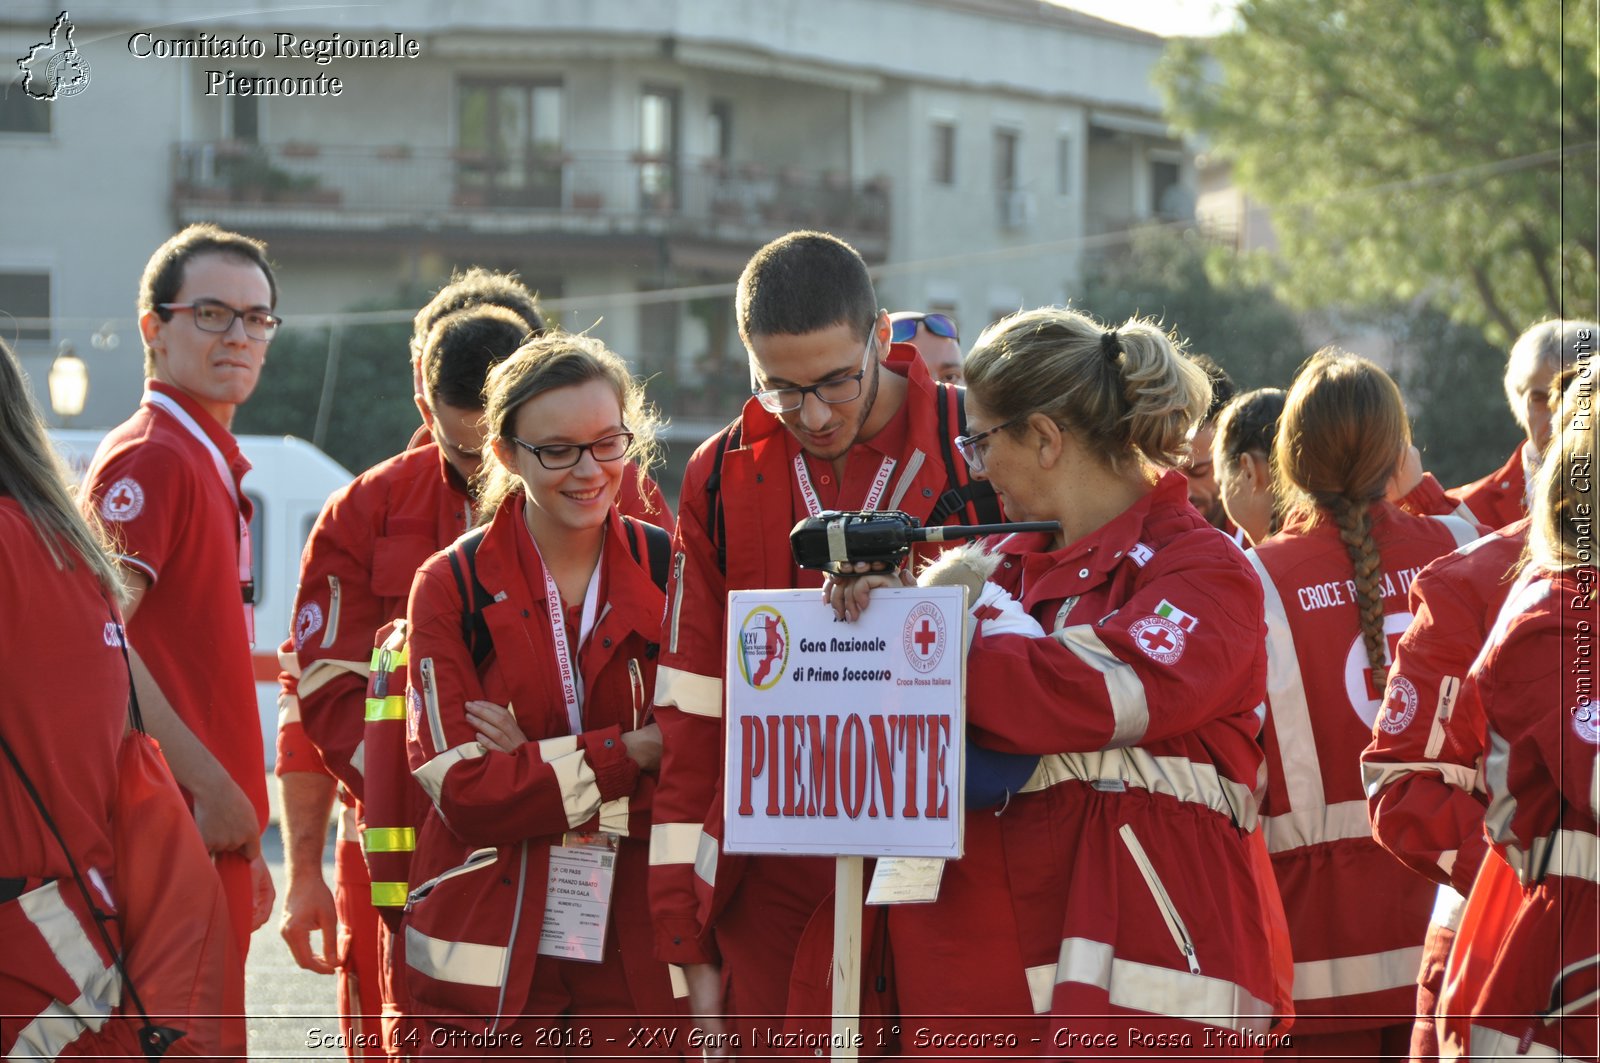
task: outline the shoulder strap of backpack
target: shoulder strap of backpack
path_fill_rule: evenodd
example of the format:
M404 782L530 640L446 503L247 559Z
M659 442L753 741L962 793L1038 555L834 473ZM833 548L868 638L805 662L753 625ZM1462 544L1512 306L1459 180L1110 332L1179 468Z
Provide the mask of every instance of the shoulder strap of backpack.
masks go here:
M647 561L652 581L665 592L669 575L671 548L671 535L663 529L650 523L623 516L622 520L628 533L629 548L636 563Z
M492 637L483 616L483 610L495 600L476 577L475 556L487 530L487 526L478 528L459 539L447 554L459 596L464 606L461 618L461 628L463 640L471 655L475 668L481 669L492 649Z
M711 539L717 551L720 570L726 571L726 528L721 496L721 484L723 464L727 451L740 447L742 425L740 421L735 421L719 436L712 469L706 481L707 511L711 524L709 529Z
M964 401L965 389L937 382L937 403L938 429L949 489L940 497L926 521L927 526L941 525L965 507L965 518L973 523L996 523L1003 520L998 500L991 483L973 480L964 460L957 455L953 442L954 437L966 433L966 422ZM951 431L951 421L955 420L955 432Z

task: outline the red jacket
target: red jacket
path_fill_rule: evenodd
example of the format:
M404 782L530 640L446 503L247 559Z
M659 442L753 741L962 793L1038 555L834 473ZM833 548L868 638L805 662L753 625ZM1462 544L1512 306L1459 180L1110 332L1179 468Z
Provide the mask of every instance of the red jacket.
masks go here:
M284 647L298 663L298 717L311 749L297 745L287 727L280 734L280 749L291 766L282 770L314 770L316 756L358 800L365 790L358 751L363 739L363 706L375 635L380 627L403 615L413 578L425 559L455 540L472 525L472 503L464 485L431 441L373 466L328 500L304 550L291 637ZM309 759L313 761L304 768L292 766Z
M620 944L631 992L641 1014L665 1014L673 1007L666 966L652 959L646 896L646 837L654 782L626 755L620 735L646 721L664 598L644 565L634 561L619 515L613 509L602 557L600 599L606 605L576 657L584 693L582 733L571 733L545 597L544 573L524 524L520 493L501 504L476 554L476 578L495 600L481 611L494 645L480 673L462 637L463 609L447 551L432 556L417 575L408 609L408 750L414 775L433 801L416 842L411 900L405 917L406 977L419 1014L480 1016L490 1023L523 1012L536 966L553 961L536 955L545 905L549 850L570 830L624 834L616 864L610 932ZM511 706L529 742L513 754L485 751L463 709L469 699Z
M806 513L793 464L801 450L793 434L752 399L736 422L701 446L689 460L680 497L662 662L654 697L664 745L661 788L657 791L651 849L651 893L658 956L670 963L703 963L714 958L714 945L703 936L737 887L746 859L719 853L722 828L722 732L726 597L732 589L821 587L822 573L797 570L789 548L789 531ZM886 457L895 462L879 508L901 509L924 521L951 487L945 457L959 428L952 419L940 439L938 404L946 399L944 385L936 386L913 347L897 343L883 366L908 378L908 391L901 411L879 435L852 448L847 474L873 475ZM720 513L708 508L709 481L719 480ZM863 495L837 495L838 508L861 508ZM942 522L959 523L973 520L971 509L961 509ZM819 496L828 491L827 471L815 472ZM940 547L921 547L918 557L932 556ZM959 484L965 484L965 467L957 457Z
M1043 1035L1059 1049L1074 1046L1068 1035L1142 1030L1202 1038L1193 1021L1265 1034L1273 1012L1273 978L1265 917L1249 850L1261 753L1256 741L1266 680L1261 587L1241 552L1188 503L1185 476L1169 470L1147 497L1084 539L1051 553L1045 535L1010 536L992 548L1004 558L994 577L1052 635L975 635L968 658L967 717L974 741L988 749L1045 755L1028 784L999 811L967 812L964 859L947 864L936 903L890 908L889 929L900 1005L909 1022L930 1015L1051 1015Z
M0 732L35 787L91 890L100 887L99 908L112 913L116 881L111 826L119 746L128 720L128 672L121 653L122 623L93 574L80 562L60 568L19 504L0 495L0 538L7 559L0 566L0 662L8 676ZM0 758L0 881L0 921L0 1058L54 1058L76 1040L79 1052L94 1039L79 1035L103 1029L122 997L122 979L104 947L58 842L10 763ZM104 924L115 944L121 937L118 921ZM84 1025L64 1017L72 1004Z
M1540 1046L1528 1055L1597 1058L1597 989L1600 979L1600 747L1600 703L1595 700L1593 643L1600 616L1595 604L1596 570L1587 566L1553 574L1537 571L1510 596L1469 682L1482 703L1488 729L1486 772L1490 798L1486 819L1488 836L1523 884L1522 902L1496 952L1495 964L1472 1009L1471 1051L1475 1058L1523 1055L1530 1040Z
M1512 454L1503 466L1478 480L1447 491L1451 499L1465 506L1468 512L1458 514L1492 529L1501 527L1521 519L1527 515L1527 487L1525 473L1525 453L1529 445L1525 440Z
M1485 799L1480 778L1485 739L1481 709L1474 698L1462 697L1462 685L1512 584L1512 571L1526 542L1528 522L1524 519L1431 562L1411 584L1409 600L1413 619L1397 646L1382 709L1360 762L1375 839L1415 872L1453 888L1461 897L1469 892L1487 844L1482 828Z
M1265 837L1285 903L1294 953L1297 1030L1310 1034L1385 1026L1414 1013L1415 982L1434 891L1374 843L1358 763L1379 712L1382 692L1372 688L1367 654L1360 630L1351 563L1335 525L1326 516L1310 528L1292 528L1249 551L1266 591L1268 659L1267 784L1262 806ZM1386 639L1390 650L1411 621L1406 595L1418 572L1435 558L1478 537L1477 528L1457 517L1414 517L1384 502L1372 507L1372 535L1378 547L1382 573Z

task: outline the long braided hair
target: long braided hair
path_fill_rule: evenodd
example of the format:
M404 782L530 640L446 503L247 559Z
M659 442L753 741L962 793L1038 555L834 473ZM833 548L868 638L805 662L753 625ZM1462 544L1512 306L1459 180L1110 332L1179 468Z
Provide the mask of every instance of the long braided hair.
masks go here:
M1400 459L1410 442L1410 430L1401 393L1390 377L1374 363L1334 348L1322 348L1302 367L1290 391L1280 423L1274 455L1281 497L1288 501L1290 523L1312 525L1325 516L1333 520L1352 564L1361 631L1375 690L1385 687L1389 662L1384 630L1382 562L1372 532L1371 505L1382 500Z

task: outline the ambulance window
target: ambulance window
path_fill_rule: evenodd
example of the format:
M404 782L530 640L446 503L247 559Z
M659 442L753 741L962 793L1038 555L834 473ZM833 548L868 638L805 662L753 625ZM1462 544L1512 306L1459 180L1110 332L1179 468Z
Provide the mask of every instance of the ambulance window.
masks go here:
M301 552L303 552L304 546L309 540L314 529L318 514L316 511L311 511L303 518L302 525L302 532L300 538Z
M264 532L265 502L262 495L246 490L245 494L252 504L253 511L250 523L251 555L251 570L255 587L254 598L255 605L261 603L268 574L264 569Z

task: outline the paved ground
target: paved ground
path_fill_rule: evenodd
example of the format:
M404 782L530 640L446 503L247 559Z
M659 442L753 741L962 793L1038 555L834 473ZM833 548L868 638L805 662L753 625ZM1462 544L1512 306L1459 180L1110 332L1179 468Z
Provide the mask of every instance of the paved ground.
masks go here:
M335 978L303 970L294 963L278 932L285 883L282 844L275 818L262 841L279 896L270 921L254 934L247 966L246 999L250 1055L254 1059L281 1060L306 1059L344 1059L344 1054L337 1046L338 1023L335 1017ZM331 884L333 873L331 844L326 850L325 876ZM328 1037L325 1046L315 1047L317 1030ZM276 803L277 781L269 777L268 786Z

